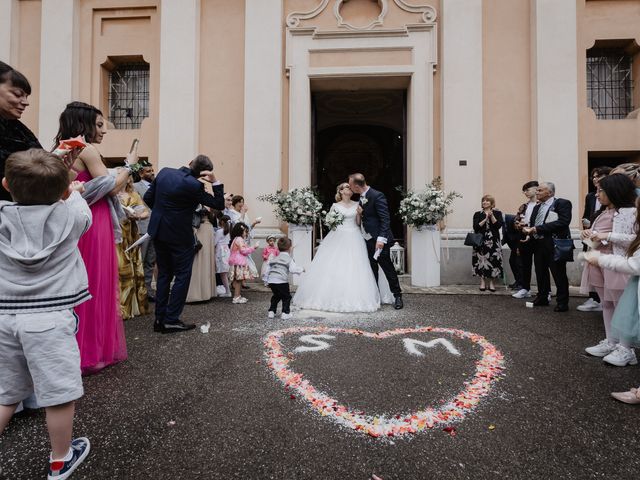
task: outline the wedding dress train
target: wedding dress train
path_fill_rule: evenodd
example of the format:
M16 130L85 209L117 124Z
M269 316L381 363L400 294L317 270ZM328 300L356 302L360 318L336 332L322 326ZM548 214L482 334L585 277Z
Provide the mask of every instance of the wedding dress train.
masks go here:
M358 203L354 203L350 208L339 204L333 204L332 209L344 214L344 222L324 238L307 272L302 275L298 288L293 298L293 305L304 309L338 312L372 312L378 310L381 303L393 303L394 299L383 272L379 270L379 285L376 284L367 253L366 245L356 221L356 211Z

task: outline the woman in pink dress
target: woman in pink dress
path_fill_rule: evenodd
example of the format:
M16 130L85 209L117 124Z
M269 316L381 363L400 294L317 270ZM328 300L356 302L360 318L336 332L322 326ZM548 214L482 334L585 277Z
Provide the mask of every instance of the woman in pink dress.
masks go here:
M92 211L93 219L92 225L79 241L79 248L87 270L89 286L92 299L75 308L79 321L77 337L81 355L81 366L83 375L94 373L109 365L125 360L127 356L124 328L119 309L119 298L118 269L111 199L126 184L130 171L126 169L119 170L115 178L110 178L101 156L94 144L100 144L106 132L106 122L101 112L93 106L80 102L71 102L60 115L60 125L56 141L83 135L88 145L77 158L72 168L76 172L78 181L88 182L97 178L102 186L91 198L86 197ZM128 160L134 164L136 159L131 156Z
M598 198L603 207L600 213L593 223L590 229L583 230L581 234L583 240L592 242L593 248L597 250L602 254L612 254L624 257L631 242L635 237L636 228L635 224L636 216L635 201L636 197L633 182L623 174L614 174L603 178L600 182L597 193ZM581 292L586 293L595 290L600 297L603 308L603 320L605 332L605 339L598 344L584 349L588 354L603 358L608 364L607 357L616 350L619 340L611 327L614 311L629 279L629 275L600 267L598 265L586 264L583 271L581 286Z

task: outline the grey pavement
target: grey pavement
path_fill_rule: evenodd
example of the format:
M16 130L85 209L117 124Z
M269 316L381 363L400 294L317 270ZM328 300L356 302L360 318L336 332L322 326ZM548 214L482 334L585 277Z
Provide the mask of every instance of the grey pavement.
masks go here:
M125 322L130 360L85 379L85 395L78 403L75 433L90 438L93 451L72 479L371 479L374 475L381 479L620 479L635 476L640 466L639 407L620 404L608 395L640 384L639 367L607 367L601 360L583 354L584 347L598 342L604 334L600 314L576 312L575 307L582 299L572 298L569 313L553 313L552 307L526 308L523 301L500 295L405 295L406 309L397 312L388 306L373 314L344 315L299 311L293 320L266 319L268 295L256 288L248 292L249 304L233 306L227 298L186 307L184 321L212 324L208 335L198 330L172 335L153 334L150 315ZM269 331L297 326L353 328L368 332L423 326L454 328L482 335L504 354L506 370L490 391L464 419L403 437L374 438L346 427L314 411L300 396L285 388L267 367L263 342ZM292 367L318 388L355 410L373 414L403 414L430 406L437 408L466 386L481 352L475 344L442 334L411 334L380 339L335 333L326 350L294 353L295 347L306 344L297 333L283 337L282 344ZM0 466L6 479L45 479L48 447L42 412L36 412L14 419L0 440ZM461 355L452 354L441 344L421 349L423 357L409 355L400 340L406 336L424 343L445 336Z

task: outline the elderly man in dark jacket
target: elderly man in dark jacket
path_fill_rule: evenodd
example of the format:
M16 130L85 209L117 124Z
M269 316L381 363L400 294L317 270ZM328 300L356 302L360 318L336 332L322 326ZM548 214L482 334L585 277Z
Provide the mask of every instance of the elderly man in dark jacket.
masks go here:
M532 226L522 229L524 233L531 234L534 240L534 260L538 289L538 293L533 302L534 307L549 305L548 295L551 289L549 271L554 279L557 289L557 305L553 310L557 312L568 312L569 288L568 279L566 271L566 260L554 260L554 238L561 239L570 239L571 235L569 226L572 218L572 203L568 200L555 197L555 185L550 182L542 182L535 193L539 203L534 207L531 217Z

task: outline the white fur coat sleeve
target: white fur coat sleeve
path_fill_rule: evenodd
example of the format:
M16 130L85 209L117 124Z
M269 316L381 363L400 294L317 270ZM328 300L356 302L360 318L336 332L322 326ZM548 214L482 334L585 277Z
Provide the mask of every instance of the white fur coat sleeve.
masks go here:
M629 257L624 256L607 254L608 255L601 255L598 259L598 263L601 268L606 268L614 271L631 275L640 275L640 249L635 252L633 256Z

